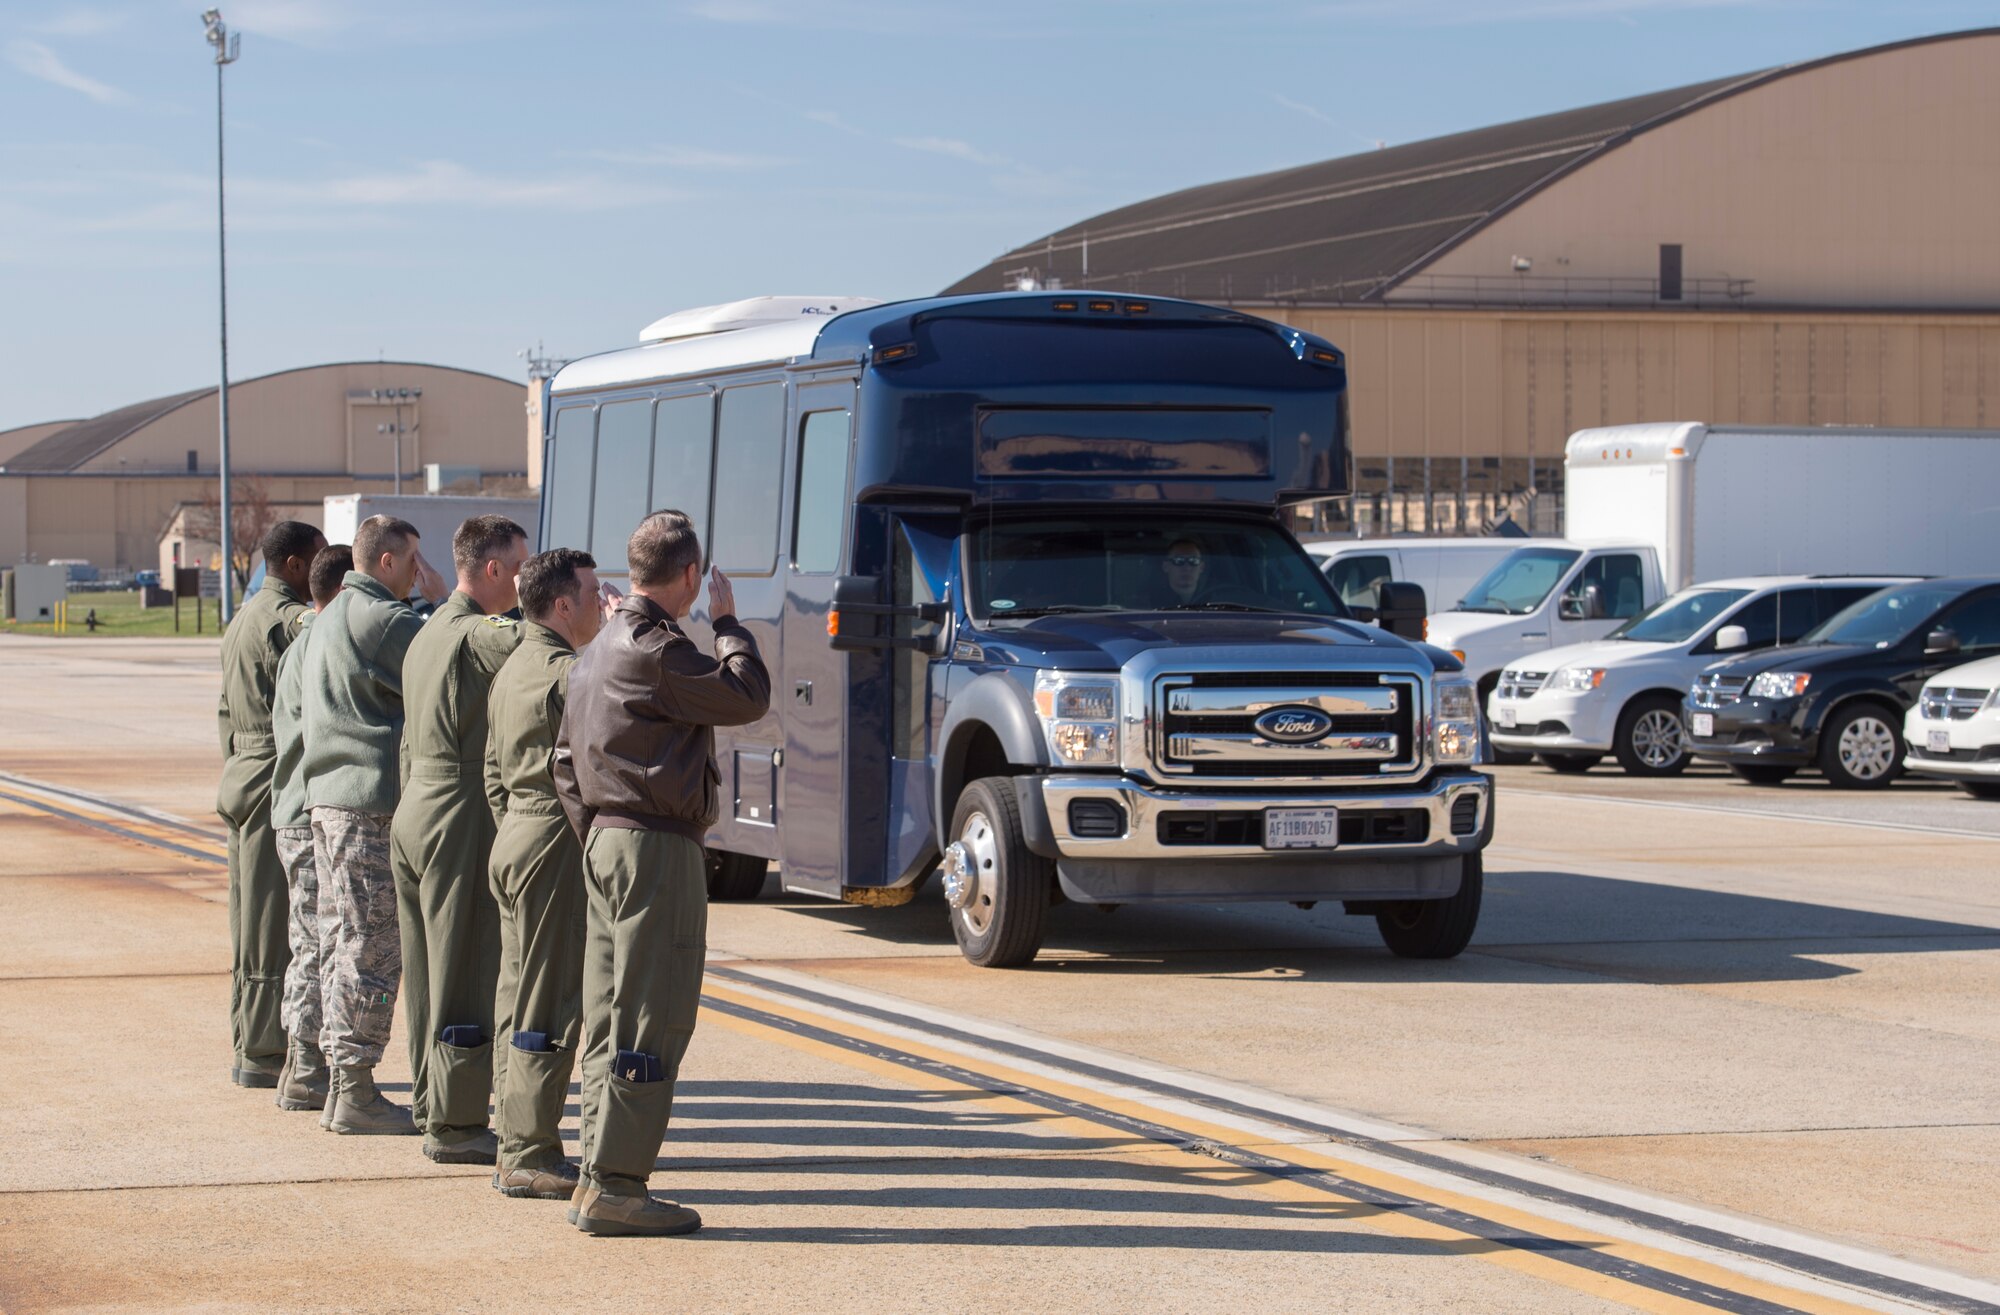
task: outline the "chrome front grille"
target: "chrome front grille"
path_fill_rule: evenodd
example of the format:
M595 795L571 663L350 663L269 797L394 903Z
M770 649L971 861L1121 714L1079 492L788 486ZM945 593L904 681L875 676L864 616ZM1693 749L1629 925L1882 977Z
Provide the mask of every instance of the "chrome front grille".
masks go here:
M1415 771L1421 768L1421 736L1425 722L1421 681L1407 674L1216 672L1162 675L1155 683L1154 767L1165 777L1251 778L1378 777ZM1320 733L1304 739L1269 733L1302 719Z
M1691 702L1694 707L1711 710L1739 702L1750 682L1749 677L1728 677L1704 673L1691 688Z
M1547 680L1549 672L1512 669L1503 670L1497 686L1499 695L1503 699L1525 699L1539 691Z
M1921 717L1926 720L1942 721L1946 720L1961 721L1969 720L1984 704L1991 693L1989 689L1943 687L1926 687L1921 693L1919 705Z

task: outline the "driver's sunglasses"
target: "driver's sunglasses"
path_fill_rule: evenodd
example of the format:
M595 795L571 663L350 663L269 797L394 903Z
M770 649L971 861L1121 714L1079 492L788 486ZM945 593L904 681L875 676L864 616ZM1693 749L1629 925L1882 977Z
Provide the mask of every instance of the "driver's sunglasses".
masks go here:
M1165 560L1168 565L1176 567L1199 567L1204 559L1199 555L1187 555L1170 555Z

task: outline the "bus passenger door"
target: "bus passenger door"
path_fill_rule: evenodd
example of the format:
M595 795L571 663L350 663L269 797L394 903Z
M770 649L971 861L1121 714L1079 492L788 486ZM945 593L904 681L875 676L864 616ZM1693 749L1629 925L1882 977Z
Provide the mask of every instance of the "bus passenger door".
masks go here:
M780 668L771 697L784 728L783 758L778 772L781 882L785 889L837 896L843 884L842 858L847 834L844 759L847 737L847 654L832 649L826 625L835 583L845 564L850 522L849 480L854 384L845 382L802 386L798 392L798 423L791 439L796 446L794 514L789 546Z

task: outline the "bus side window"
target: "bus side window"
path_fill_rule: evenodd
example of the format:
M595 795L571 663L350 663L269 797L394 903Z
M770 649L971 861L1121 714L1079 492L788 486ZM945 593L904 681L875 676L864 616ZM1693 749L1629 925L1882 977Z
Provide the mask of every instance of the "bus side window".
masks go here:
M782 488L785 389L780 382L729 388L722 393L715 465L713 562L725 571L752 575L771 574L775 564L781 499L773 491Z
M589 406L573 406L558 411L553 433L552 449L544 476L547 525L542 547L581 547L589 541L593 481L595 409Z
M839 564L846 510L850 417L847 411L824 411L807 414L801 427L792 558L795 571L820 575L834 572Z
M646 502L652 426L652 401L648 399L607 404L600 408L597 439L590 551L601 571L622 572L627 568L626 545L631 534L650 509Z
M714 395L706 392L664 399L658 404L654 429L651 487L647 510L678 509L690 518L700 543L712 550L707 531L713 439Z

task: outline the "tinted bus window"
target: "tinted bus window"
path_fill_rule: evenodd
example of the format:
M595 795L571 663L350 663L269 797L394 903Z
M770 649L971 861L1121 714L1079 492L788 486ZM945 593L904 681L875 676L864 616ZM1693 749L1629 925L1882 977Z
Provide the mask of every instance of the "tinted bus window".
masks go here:
M547 509L547 532L542 544L546 547L584 547L589 539L593 470L594 409L586 406L565 408L557 413L552 448L544 475L544 498Z
M764 575L774 569L781 498L785 400L783 384L771 383L728 389L722 393L715 466L713 563L725 570Z
M652 434L652 401L638 400L604 405L600 410L597 436L590 552L601 570L625 571L627 540L647 512L648 477Z
M650 497L647 510L677 509L689 517L701 543L712 551L707 532L713 429L713 397L707 392L660 401L655 423Z
M827 411L808 414L801 429L793 565L802 573L831 573L838 567L847 497L847 476L850 417L846 411Z

